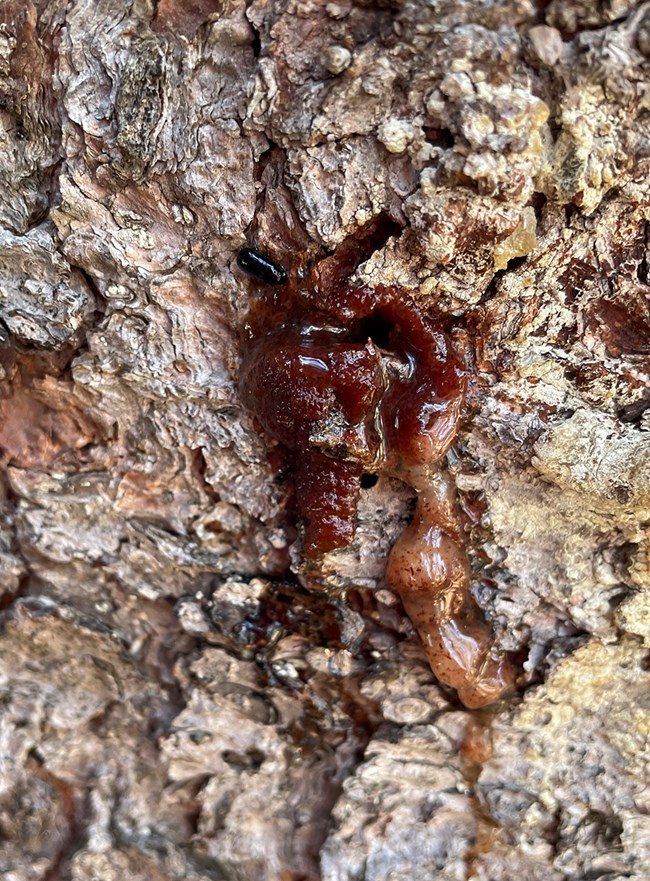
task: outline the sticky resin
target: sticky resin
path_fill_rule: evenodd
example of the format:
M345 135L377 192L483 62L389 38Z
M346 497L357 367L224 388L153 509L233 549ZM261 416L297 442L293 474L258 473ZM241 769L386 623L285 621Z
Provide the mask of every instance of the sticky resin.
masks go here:
M394 287L353 286L345 280L350 271L346 258L335 255L319 262L309 274L290 273L286 284L270 286L265 280L282 276L265 267L257 298L247 317L240 380L241 396L267 434L284 447L292 464L297 512L304 528L304 556L311 561L354 540L362 473L371 471L398 478L412 486L418 495L415 516L390 552L386 582L397 591L423 643L432 670L440 681L456 689L466 707L479 707L495 700L514 683L513 667L492 647L492 636L470 591L470 576L453 482L441 469L441 461L456 437L464 398L465 375L441 325L416 305L407 291Z

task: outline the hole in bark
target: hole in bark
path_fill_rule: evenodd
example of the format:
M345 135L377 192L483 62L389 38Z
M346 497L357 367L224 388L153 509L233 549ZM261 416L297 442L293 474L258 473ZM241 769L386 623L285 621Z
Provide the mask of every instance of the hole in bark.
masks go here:
M455 142L453 133L449 129L445 128L430 127L425 129L425 137L427 142L449 149L453 147Z
M392 330L392 324L380 315L375 312L359 322L358 331L354 336L360 342L365 342L369 339L378 347L384 349L388 348L390 334Z
M542 220L543 212L548 200L547 196L542 193L535 193L531 200L531 204L535 212L537 223L540 224Z
M369 258L374 253L379 250L387 243L388 239L401 233L402 229L400 224L387 214L382 213L363 227L354 235L344 242L338 250L344 250L346 245L354 249L356 256L356 262L355 269Z
M261 39L259 31L255 28L253 28L253 33L252 48L255 59L259 57L261 53Z
M507 270L503 271L511 272L518 269L526 263L528 258L524 256L517 257L511 258L508 262Z
M222 758L229 766L239 770L258 771L266 758L263 752L254 748L249 748L243 753L237 752L233 750L227 750L222 753Z

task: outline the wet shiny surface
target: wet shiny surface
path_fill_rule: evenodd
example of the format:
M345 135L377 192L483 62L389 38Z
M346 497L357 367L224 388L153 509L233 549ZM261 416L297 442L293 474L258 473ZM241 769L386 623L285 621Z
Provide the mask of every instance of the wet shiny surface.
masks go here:
M241 396L268 435L291 452L297 514L304 528L303 553L313 560L354 540L362 472L386 473L411 485L419 495L415 516L391 551L385 581L397 591L422 640L432 670L440 681L457 689L460 698L468 707L479 707L496 699L514 682L512 667L492 651L491 633L469 591L470 576L452 482L437 466L455 439L464 399L465 376L440 324L417 306L407 291L392 287L351 286L345 279L345 269L334 255L322 261L309 273L294 273L282 288L259 288L259 298L247 317L240 383Z
M455 501L455 489L449 476L438 472L431 475L428 488L421 491L413 520L394 545L389 558L386 575L386 581L398 591L406 609L422 640L431 668L440 681L455 688L464 704L469 707L480 707L497 699L514 683L514 671L508 660L499 656L492 648L492 635L469 591L469 567L459 531L460 520Z
M308 283L295 279L280 290L261 290L261 296L248 317L246 351L239 378L242 397L269 436L296 453L296 470L302 475L296 495L300 519L309 524L304 553L312 557L348 544L353 539L361 470L399 472L405 466L438 460L454 440L463 397L464 381L460 365L439 325L416 307L406 291L389 287L369 288L342 284L335 290L322 288L322 279L316 270ZM315 450L322 454L318 472L306 462ZM345 502L339 505L337 492Z

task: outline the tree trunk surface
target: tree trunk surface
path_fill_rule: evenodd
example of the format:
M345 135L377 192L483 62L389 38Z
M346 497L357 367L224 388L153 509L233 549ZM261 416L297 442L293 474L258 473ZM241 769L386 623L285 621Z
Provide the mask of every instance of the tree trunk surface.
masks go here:
M616 881L650 878L650 284L650 4L616 0L252 0L2 0L0 15L0 875L6 881ZM461 431L446 465L459 491L475 595L502 651L512 654L519 674L517 692L481 711L469 711L430 672L418 637L384 578L387 554L413 511L413 491L385 475L362 488L355 541L319 562L319 590L306 578L288 480L273 464L273 447L240 400L237 378L242 324L258 287L235 264L240 249L253 243L282 265L347 249L373 220L382 240L355 271L358 283L398 286L442 319L468 359L469 387Z

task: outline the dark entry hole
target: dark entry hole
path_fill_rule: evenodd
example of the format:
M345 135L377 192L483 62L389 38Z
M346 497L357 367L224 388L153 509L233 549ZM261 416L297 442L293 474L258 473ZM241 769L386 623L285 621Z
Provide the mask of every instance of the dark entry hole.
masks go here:
M521 266L525 265L528 257L517 257L511 258L508 262L507 270L510 271L519 269Z
M425 137L428 142L442 147L446 149L451 149L454 145L455 140L453 134L450 130L445 128L430 127L425 129Z
M255 59L259 57L261 53L261 38L260 33L257 29L253 28L253 35L252 48Z
M242 753L232 750L226 750L222 752L222 758L230 766L239 770L244 770L255 771L259 769L265 760L265 756L263 752L254 748L250 748Z
M360 342L364 342L370 339L374 344L380 348L386 349L389 344L390 335L392 330L392 324L376 312L362 319L359 323L357 331L353 336Z
M360 481L362 489L367 489L371 488L377 484L378 480L378 475L371 473L363 473Z

